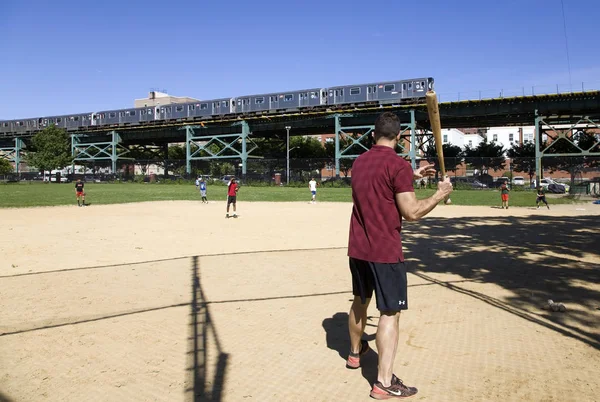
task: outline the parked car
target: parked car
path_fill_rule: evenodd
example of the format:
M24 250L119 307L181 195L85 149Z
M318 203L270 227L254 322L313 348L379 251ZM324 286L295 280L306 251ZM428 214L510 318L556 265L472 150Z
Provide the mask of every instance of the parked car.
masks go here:
M460 184L464 186L469 186L473 188L485 188L489 187L485 184L476 179L474 179L470 177L451 177L451 183L454 185Z
M524 177L520 176L514 176L512 181L513 185L524 186L525 184L525 182Z
M563 188L565 193L568 193L571 187L567 184L558 183L551 178L542 178L544 179L540 180L540 185L545 189L550 190L549 187L551 185L556 185L558 189Z

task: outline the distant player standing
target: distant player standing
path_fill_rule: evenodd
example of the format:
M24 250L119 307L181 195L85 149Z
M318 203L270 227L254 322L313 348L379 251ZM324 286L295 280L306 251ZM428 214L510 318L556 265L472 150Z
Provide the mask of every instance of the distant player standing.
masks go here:
M75 185L77 202L79 207L84 206L85 206L85 202L84 183L80 180L82 179L78 179Z
M317 183L314 178L311 178L311 179L309 183L309 188L311 192L312 196L311 204L312 203L314 204L316 201Z
M196 181L195 179L195 184L197 191L199 190L200 182L200 177L197 177Z
M510 191L507 186L506 182L503 182L502 186L501 184L501 194L502 206L503 210L504 208L508 209L509 195L509 191Z
M544 188L542 186L538 186L537 194L536 205L536 206L538 210L539 208L540 201L541 202L545 203L548 209L550 209L547 200L546 202L545 192Z
M236 210L236 203L237 193L239 189L239 185L236 182L235 178L233 176L228 184L227 201L227 211L226 218L230 218L229 214L230 204L233 204L233 217L237 219Z
M199 183L200 194L201 194L203 204L204 203L208 203L207 199L207 195L206 183L203 178L200 178Z

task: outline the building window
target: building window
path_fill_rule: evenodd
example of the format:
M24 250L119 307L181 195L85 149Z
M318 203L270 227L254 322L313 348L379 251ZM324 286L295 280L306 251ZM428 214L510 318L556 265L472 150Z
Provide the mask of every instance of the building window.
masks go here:
M498 141L498 135L497 134L493 134L493 141Z
M448 141L448 135L443 135L443 143L447 143Z
M509 135L509 142L513 142L514 140L514 135L515 134L511 133Z
M472 147L473 143L472 140L469 140L468 142L468 146L471 147Z
M350 95L359 95L360 93L361 92L359 87L354 87L356 88L351 88L350 91Z

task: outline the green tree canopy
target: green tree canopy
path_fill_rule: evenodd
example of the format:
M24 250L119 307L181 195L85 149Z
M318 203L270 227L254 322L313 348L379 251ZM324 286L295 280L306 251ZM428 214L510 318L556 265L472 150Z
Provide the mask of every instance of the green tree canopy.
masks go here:
M463 154L468 164L483 171L491 169L495 171L503 169L505 164L504 147L494 141L488 142L487 138L484 138L478 145L477 147L466 146Z
M455 171L461 165L462 161L463 153L462 149L458 146L454 145L450 143L447 143L442 145L444 157L444 163L446 171ZM438 164L438 158L437 151L435 145L429 145L425 151L425 155L428 162Z
M8 160L1 158L0 159L0 174L9 174L13 172L14 170L12 165Z
M70 138L65 129L58 128L53 125L38 132L32 139L31 147L25 158L29 165L33 166L42 171L49 171L66 167L72 163L73 158L71 154L71 143Z
M531 182L535 173L536 166L535 157L535 144L532 142L527 142L522 144L516 143L507 151L507 156L512 157L511 165L514 172L522 172L528 174Z

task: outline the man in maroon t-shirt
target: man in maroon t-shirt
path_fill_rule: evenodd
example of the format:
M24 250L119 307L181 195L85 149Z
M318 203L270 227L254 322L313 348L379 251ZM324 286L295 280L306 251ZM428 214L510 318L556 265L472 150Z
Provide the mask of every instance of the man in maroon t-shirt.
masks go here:
M437 192L430 198L417 200L413 187L413 181L436 172L430 164L413 172L409 163L397 155L395 150L400 138L401 127L399 119L394 113L386 112L379 116L375 124L374 135L375 145L367 152L358 157L352 167L352 187L353 207L350 225L348 252L354 298L349 315L350 353L346 364L348 368L360 368L360 356L369 350L368 342L361 340L366 325L368 304L375 290L377 308L380 312L376 341L379 355L378 378L371 391L371 396L377 399L406 398L418 393L416 388L406 386L392 371L398 341L400 311L408 308L406 270L401 242L401 231L402 217L410 221L418 220L434 209L437 204L453 191L448 177L439 182Z
M236 201L237 193L239 189L239 185L236 182L235 178L233 177L232 177L228 184L227 199L227 211L226 218L230 218L229 217L230 204L233 204L233 217L237 219L236 210Z

